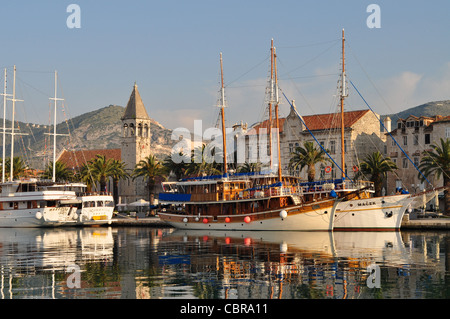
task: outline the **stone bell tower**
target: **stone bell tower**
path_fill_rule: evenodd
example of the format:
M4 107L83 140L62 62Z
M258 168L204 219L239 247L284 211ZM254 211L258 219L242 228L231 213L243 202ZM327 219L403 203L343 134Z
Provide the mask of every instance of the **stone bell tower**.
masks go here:
M121 159L125 164L130 173L141 160L143 160L151 154L150 147L151 136L150 131L150 119L140 96L136 83L135 83L124 113L121 119L122 123ZM120 195L122 203L130 203L142 198L148 201L148 190L146 186L146 180L140 177L135 179L130 178L127 180L120 180Z

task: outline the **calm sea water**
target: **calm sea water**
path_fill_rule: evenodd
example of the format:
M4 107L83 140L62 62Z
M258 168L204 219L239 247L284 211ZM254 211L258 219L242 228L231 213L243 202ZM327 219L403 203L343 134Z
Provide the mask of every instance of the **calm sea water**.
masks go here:
M450 232L307 232L240 232L182 231L173 229L102 227L96 228L53 229L0 229L0 299L7 299L158 299L162 298L213 299L382 299L394 298L411 299L450 298Z

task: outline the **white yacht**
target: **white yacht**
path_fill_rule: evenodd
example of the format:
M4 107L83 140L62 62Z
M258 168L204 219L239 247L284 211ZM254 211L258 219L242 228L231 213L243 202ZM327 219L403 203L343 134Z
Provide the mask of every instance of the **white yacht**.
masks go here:
M74 191L65 190L49 189L39 184L37 180L31 179L0 183L0 227L51 227L69 225L74 225L78 217L77 212L77 206L78 200Z

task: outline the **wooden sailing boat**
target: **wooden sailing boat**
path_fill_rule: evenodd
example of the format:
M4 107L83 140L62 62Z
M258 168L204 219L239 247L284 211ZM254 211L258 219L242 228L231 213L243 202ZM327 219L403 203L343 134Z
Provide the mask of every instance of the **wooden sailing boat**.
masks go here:
M234 175L228 174L226 166L226 146L224 112L225 106L222 55L220 55L221 71L221 104L222 128L224 152L224 174L219 176L195 178L173 183L163 183L164 193L159 194L160 207L158 214L161 219L177 228L188 229L237 230L313 230L332 231L336 206L339 200L325 195L322 200L316 200L306 201L300 188L296 187L297 179L280 175L282 166L278 165L278 175ZM276 70L276 57L272 39L271 50L271 71ZM275 101L276 126L278 127L278 100ZM275 71L271 76L271 95L273 96L274 87L272 79ZM272 108L272 98L269 106ZM279 150L279 135L277 145Z

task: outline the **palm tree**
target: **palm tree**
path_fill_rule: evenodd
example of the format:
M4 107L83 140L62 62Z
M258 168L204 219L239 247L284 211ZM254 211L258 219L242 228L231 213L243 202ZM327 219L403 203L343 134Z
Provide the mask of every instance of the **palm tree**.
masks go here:
M261 164L260 162L252 163L245 162L238 170L238 172L243 173L251 173L260 172L261 170Z
M191 162L186 170L186 175L193 175L197 176L204 175L216 175L222 173L222 165L215 162L216 161L211 161L212 159L208 154L208 150L204 144L203 146L199 147L192 151L191 158Z
M74 177L74 176L73 172L68 168L66 167L65 163L58 161L56 161L55 168L55 182L72 181ZM53 175L53 162L50 162L44 172L41 176L43 178L48 179L52 179Z
M75 180L79 180L87 185L87 190L91 192L93 185L94 187L95 182L90 170L89 163L84 163L75 175Z
M304 147L298 146L293 152L289 162L289 166L293 169L300 169L300 171L305 167L309 168L307 172L308 178L308 182L314 182L316 172L315 165L319 163L327 163L329 160L326 154L323 149L314 147L313 142L305 141L304 143Z
M88 166L94 180L100 182L100 191L106 191L107 178L112 176L114 167L111 159L107 159L105 155L97 155L96 158L90 161Z
M25 172L28 168L28 167L21 157L14 157L13 162L13 180L19 177L20 177L24 176ZM11 160L11 158L6 158L5 163L5 174L9 179L10 174Z
M374 196L381 196L382 192L383 181L387 178L387 173L398 169L397 165L388 157L384 158L380 152L378 151L370 154L361 162L360 166L360 170L358 173L366 176L370 176L369 180L373 182L375 190Z
M111 172L111 176L113 180L113 193L114 201L117 205L118 201L118 184L120 179L126 179L130 177L130 174L127 172L126 165L123 161L119 160L112 159L111 163L112 167Z
M171 173L175 174L177 180L179 180L184 176L187 169L189 165L189 163L185 163L184 161L179 162L179 163L173 160L173 154L171 154L164 159L163 165L165 172L167 176ZM184 157L183 152L179 152L178 155L180 159Z
M158 161L156 157L152 155L150 155L143 160L139 161L135 168L133 172L133 179L136 179L138 177L143 177L147 179L147 185L149 193L149 201L152 206L154 202L154 189L155 185L156 177L163 175L164 172L162 164Z
M442 137L440 140L440 145L434 144L430 146L434 149L430 152L424 151L420 164L418 168L422 171L425 176L435 175L436 179L440 179L441 175L443 176L444 193L445 215L450 215L450 147L450 140L447 138L445 141ZM422 182L426 179L419 173L418 175Z

